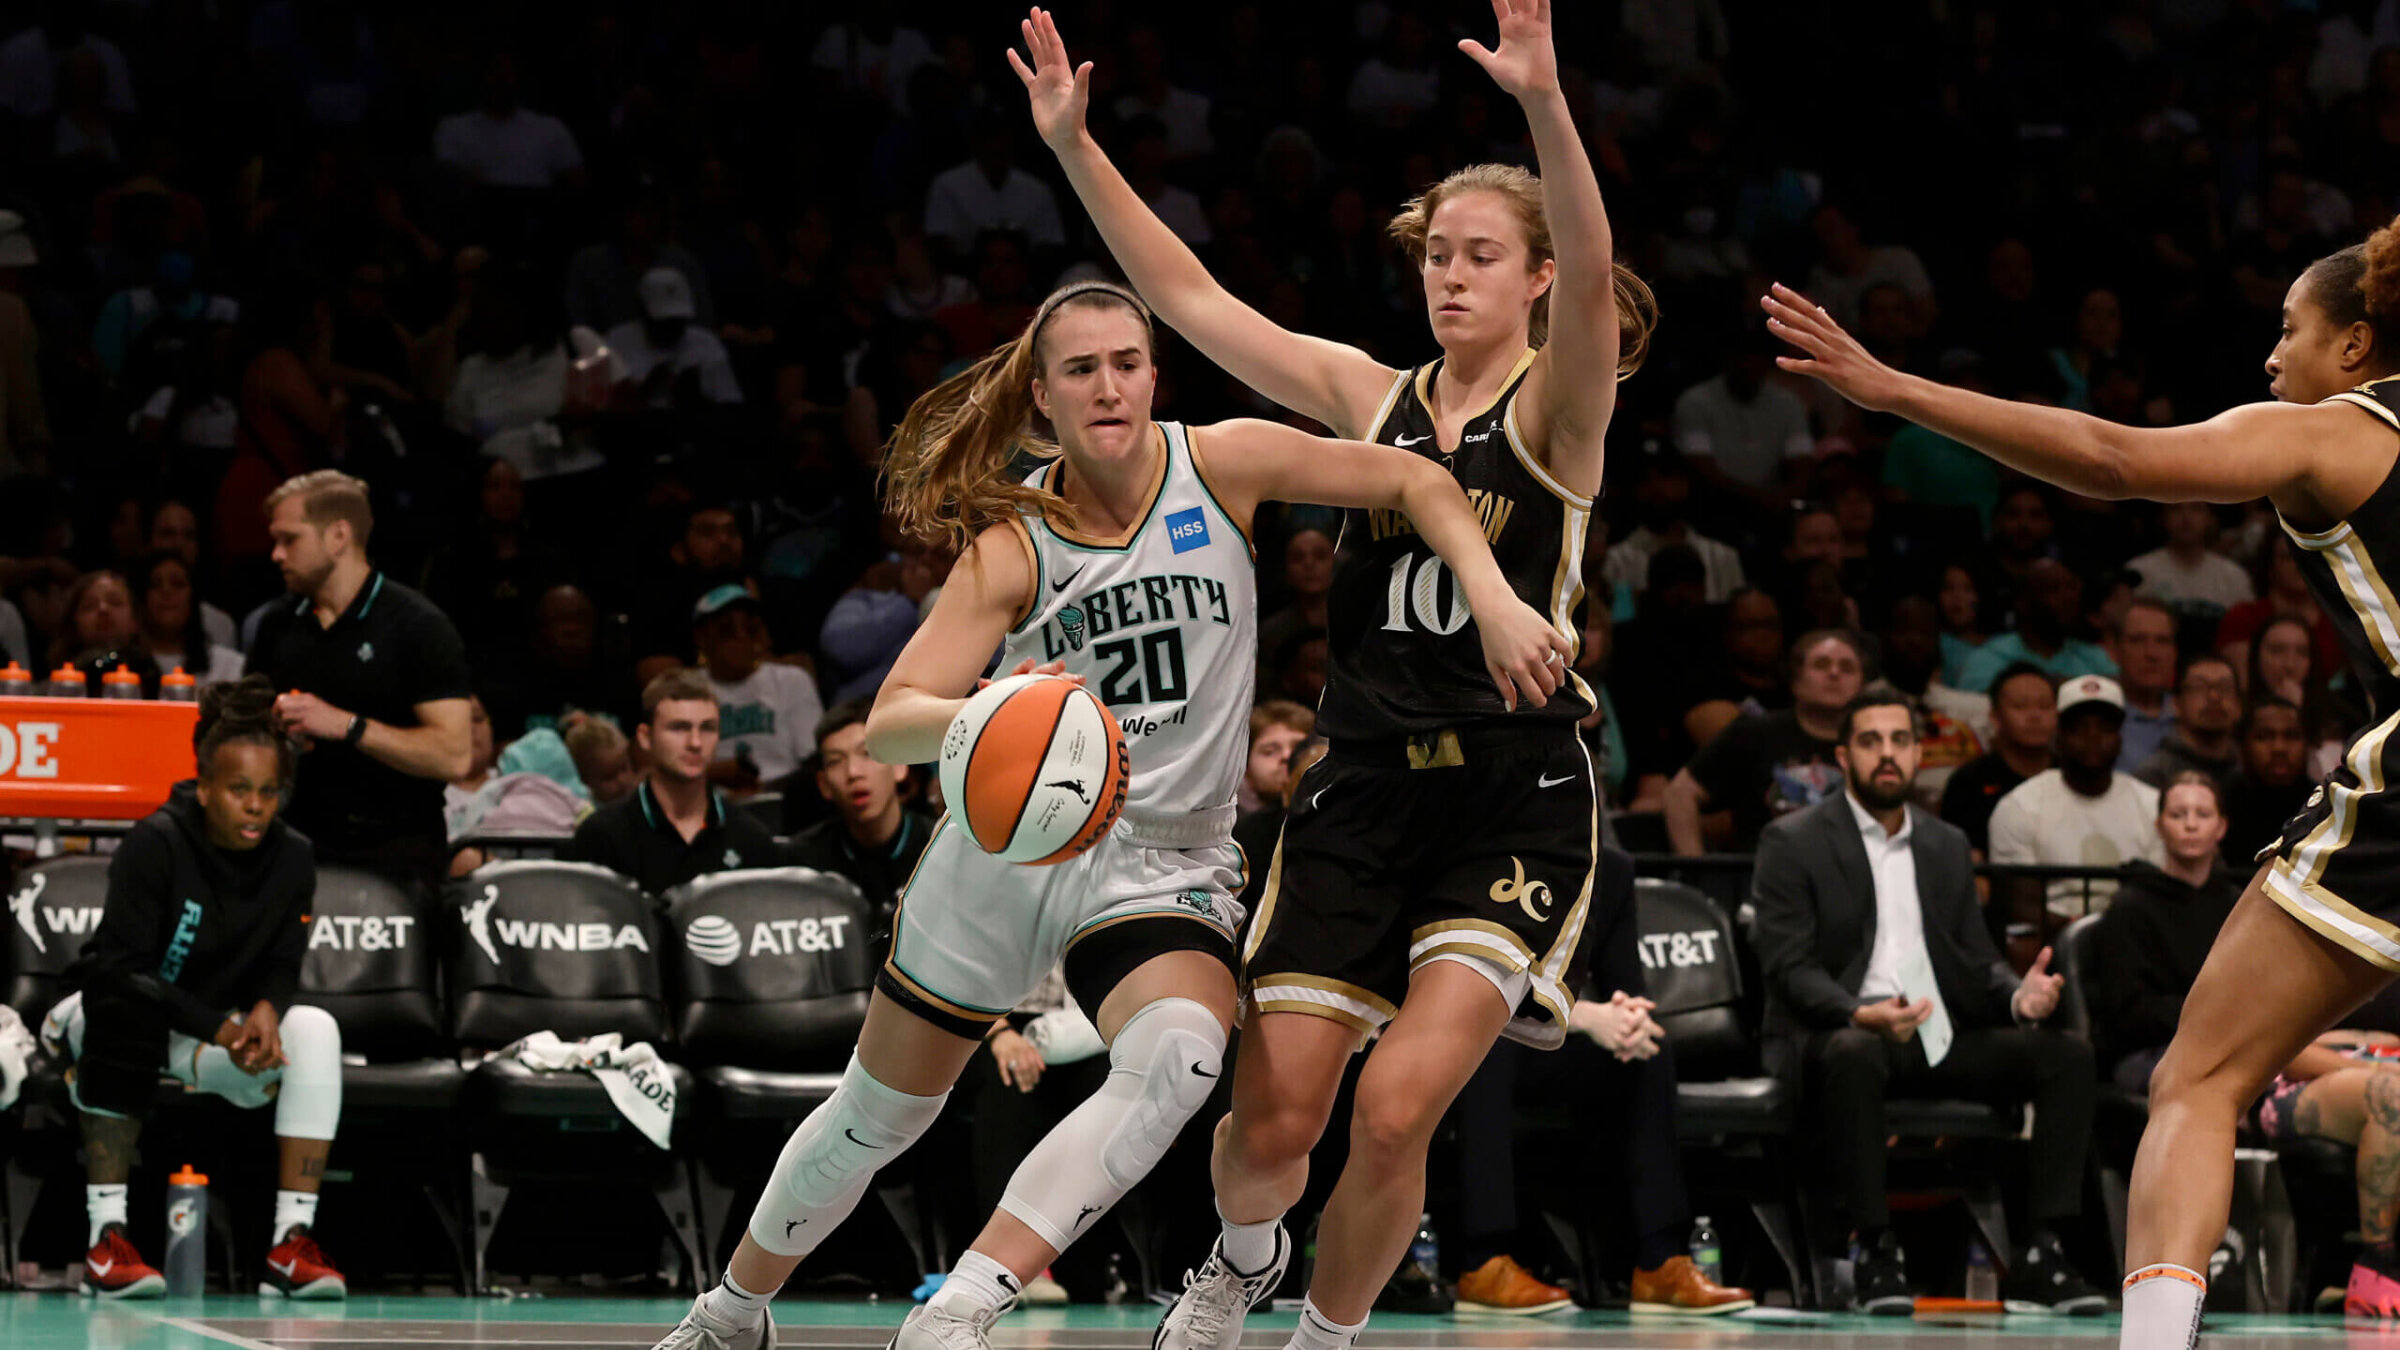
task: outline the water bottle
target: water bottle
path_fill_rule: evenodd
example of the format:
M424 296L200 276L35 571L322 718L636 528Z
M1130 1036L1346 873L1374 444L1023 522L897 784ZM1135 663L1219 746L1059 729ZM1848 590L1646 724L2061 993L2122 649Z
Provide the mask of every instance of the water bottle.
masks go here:
M127 699L138 700L143 697L142 679L125 664L119 663L115 669L102 676L103 697L110 700Z
M1438 1239L1429 1213L1421 1213L1419 1226L1409 1248L1409 1260L1423 1270L1426 1275L1438 1283L1441 1277L1440 1271Z
M1964 1294L1966 1299L1973 1302L1996 1302L1999 1298L1998 1276L1989 1251L1979 1236L1970 1238L1967 1251Z
M164 701L192 703L197 701L197 680L180 666L162 676L160 698ZM0 693L5 693L5 671L0 671Z
M0 668L0 697L26 697L34 694L31 672L12 659L4 668Z
M198 1296L205 1292L208 1209L207 1176L196 1172L188 1163L167 1179L167 1243L164 1266L168 1295L178 1297Z
M62 665L50 675L46 692L50 697L81 698L88 696L88 679L81 670L71 665Z
M1689 1255L1703 1277L1713 1284L1722 1284L1723 1266L1721 1242L1707 1215L1698 1216L1689 1238Z

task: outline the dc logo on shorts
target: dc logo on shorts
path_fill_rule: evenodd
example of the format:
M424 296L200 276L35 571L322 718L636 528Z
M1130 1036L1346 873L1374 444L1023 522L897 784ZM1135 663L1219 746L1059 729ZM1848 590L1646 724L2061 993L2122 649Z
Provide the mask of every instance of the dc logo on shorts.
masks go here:
M1167 516L1166 521L1172 551L1177 554L1206 546L1211 541L1202 509L1195 507Z

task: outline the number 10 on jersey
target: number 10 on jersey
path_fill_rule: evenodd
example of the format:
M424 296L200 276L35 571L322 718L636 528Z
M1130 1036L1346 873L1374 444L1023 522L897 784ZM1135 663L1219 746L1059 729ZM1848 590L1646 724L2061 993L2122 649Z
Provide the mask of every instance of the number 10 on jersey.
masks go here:
M1440 557L1409 552L1393 560L1387 595L1387 617L1383 631L1409 632L1421 629L1437 635L1450 635L1464 626L1472 616L1470 605Z

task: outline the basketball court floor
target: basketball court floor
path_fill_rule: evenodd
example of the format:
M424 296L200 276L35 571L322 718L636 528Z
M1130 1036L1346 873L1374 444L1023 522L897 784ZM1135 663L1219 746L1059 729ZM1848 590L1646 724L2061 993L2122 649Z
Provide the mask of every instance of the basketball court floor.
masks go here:
M0 1294L0 1346L8 1350L525 1350L646 1350L686 1307L684 1300L569 1299L358 1298L341 1307L303 1310L255 1299L168 1300L144 1306L100 1306L59 1294ZM2011 1350L2109 1350L2116 1335L2115 1319L1834 1317L1772 1311L1694 1324L1589 1312L1539 1318L1378 1316L1360 1346L1413 1350L1961 1350L1984 1344ZM1147 1350L1157 1310L1146 1307L1020 1310L1004 1320L994 1335L996 1350ZM780 1346L793 1350L883 1347L905 1306L889 1302L784 1300L776 1303ZM2400 1347L2400 1329L2328 1318L2211 1318L2205 1343L2211 1350L2266 1350L2307 1342ZM1293 1323L1289 1313L1254 1316L1243 1342L1245 1350L1278 1350Z

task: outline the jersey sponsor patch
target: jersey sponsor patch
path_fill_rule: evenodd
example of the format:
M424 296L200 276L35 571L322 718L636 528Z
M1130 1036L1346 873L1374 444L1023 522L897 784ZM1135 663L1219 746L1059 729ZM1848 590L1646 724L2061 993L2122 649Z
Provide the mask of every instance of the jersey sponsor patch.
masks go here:
M1172 550L1176 555L1205 546L1211 541L1202 508L1194 507L1166 516L1166 523Z

